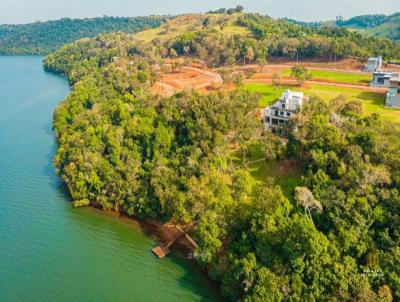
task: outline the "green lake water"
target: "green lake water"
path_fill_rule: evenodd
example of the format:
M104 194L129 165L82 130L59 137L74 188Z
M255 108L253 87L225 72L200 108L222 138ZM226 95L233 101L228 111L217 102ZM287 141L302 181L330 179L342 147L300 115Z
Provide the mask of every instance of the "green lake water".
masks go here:
M43 71L40 57L0 57L0 302L38 301L43 302L76 301L215 301L219 299L215 289L194 265L178 254L172 254L162 261L155 258L150 251L156 244L155 239L143 233L139 225L133 221L118 218L90 208L72 209L65 188L54 173L51 162L55 151L55 144L51 126L53 110L68 94L69 88L65 79Z

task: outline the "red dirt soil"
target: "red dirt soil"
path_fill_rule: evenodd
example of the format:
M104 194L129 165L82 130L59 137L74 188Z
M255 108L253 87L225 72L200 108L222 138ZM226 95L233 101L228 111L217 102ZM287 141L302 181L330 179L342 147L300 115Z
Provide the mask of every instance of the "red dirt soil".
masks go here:
M178 92L193 89L197 90L201 93L207 93L222 90L232 90L236 88L233 84L223 85L223 81L221 76L217 71L212 71L206 68L204 62L192 62L190 66L179 67L172 72L165 74L158 70L158 78L156 82L152 87L152 93L168 97ZM263 67L255 64L249 64L245 66L238 65L235 69L237 72L241 71L245 72L250 71L255 72L251 79L245 80L245 82L271 83L273 74L278 74L296 64L300 64L309 69L349 72L358 72L364 74L370 74L363 72L365 63L355 59L347 59L334 62L330 61L325 61L303 60L298 62L291 60L276 58L271 58L269 64ZM382 89L369 87L367 83L359 83L349 84L340 83L330 80L316 78L311 81L306 81L305 85L316 84L321 84L340 87L354 88L366 91L377 92L382 92ZM184 58L176 58L174 59L165 59L164 63L170 66L174 64L184 65ZM384 65L383 70L394 71L400 71L400 65ZM297 82L289 77L281 77L281 83L291 85Z
M223 83L221 76L217 73L207 70L202 69L195 67L189 67L185 66L178 69L168 74L158 73L158 78L157 82L153 85L152 90L154 93L159 94L163 96L172 96L174 93L188 89L195 89L199 91L204 93L215 90L219 90Z

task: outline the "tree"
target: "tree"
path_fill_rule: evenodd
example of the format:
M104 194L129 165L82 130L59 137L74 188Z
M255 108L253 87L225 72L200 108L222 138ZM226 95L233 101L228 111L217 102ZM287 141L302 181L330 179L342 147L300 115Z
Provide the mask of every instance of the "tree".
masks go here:
M137 80L141 83L143 84L147 82L148 78L147 74L143 71L139 71L137 74Z
M210 24L210 20L207 16L206 18L204 18L202 23L203 27L207 28Z
M190 53L190 46L184 46L184 51L186 55L189 55Z
M243 85L244 76L242 72L240 72L236 73L233 77L233 83L238 87L242 85Z
M311 212L312 210L316 210L320 215L323 211L323 208L320 202L314 198L313 194L312 193L308 188L304 187L296 187L295 190L295 198L298 204L304 207L305 212L312 221Z
M249 62L253 60L254 58L254 51L252 47L250 47L246 50L245 59L246 57L249 61Z
M262 57L258 57L257 59L257 63L260 67L260 72L263 72L264 70L264 68L268 63L267 59L263 56Z
M221 77L225 86L228 86L231 82L232 84L233 76L232 77L233 70L229 68L228 68L224 68L220 70Z
M173 48L171 48L169 52L169 56L172 58L176 58L178 55L175 49Z
M249 296L243 301L250 302L261 302L265 301L278 302L282 301L283 296L280 290L280 286L281 282L277 276L265 267L262 267L257 271L255 279L255 283L253 287Z
M247 196L250 192L250 185L249 174L247 170L243 169L239 169L234 172L232 176L232 186L234 199L239 202L242 201L246 200Z
M392 294L390 289L389 286L385 285L384 285L379 288L378 293L379 298L382 299L382 302L392 302L393 300Z
M277 73L274 73L272 77L272 83L274 87L274 89L277 89L281 87L282 83L281 75Z
M304 66L296 65L292 67L291 72L291 76L295 78L298 82L299 86L301 86L303 85L305 80L307 80L311 79L311 76L308 71Z

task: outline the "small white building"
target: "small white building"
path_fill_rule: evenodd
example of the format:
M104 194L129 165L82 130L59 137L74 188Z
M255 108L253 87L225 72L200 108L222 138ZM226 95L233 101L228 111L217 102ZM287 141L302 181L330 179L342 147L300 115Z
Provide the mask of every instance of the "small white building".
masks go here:
M400 109L400 74L398 73L393 73L392 76L389 81L390 83L387 95L386 96L386 106L392 108Z
M301 92L293 92L287 89L281 96L279 100L271 106L264 108L264 124L267 129L274 133L286 133L288 124L290 119L296 114L296 112L302 108L304 99L304 94Z
M389 88L390 84L390 80L392 76L392 72L384 72L378 71L373 73L373 78L370 84L371 87L382 87Z
M382 56L377 56L379 57L373 58L373 57L368 59L367 61L367 65L365 67L366 71L369 72L378 72L381 70L383 59L382 61Z

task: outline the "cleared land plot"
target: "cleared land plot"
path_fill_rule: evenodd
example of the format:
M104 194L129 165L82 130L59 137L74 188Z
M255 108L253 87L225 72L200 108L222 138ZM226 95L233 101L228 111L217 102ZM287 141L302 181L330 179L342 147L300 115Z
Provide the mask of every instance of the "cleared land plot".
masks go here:
M187 89L196 89L202 92L207 92L211 90L219 88L223 82L221 77L219 74L197 68L191 67L183 67L165 75L161 73L158 76L158 80L152 88L152 92L165 96L170 96L177 92Z
M244 87L248 90L259 93L263 96L260 102L260 107L265 107L273 103L281 94L285 89L289 89L303 92L308 96L316 95L328 102L336 97L340 95L346 96L348 100L354 100L356 99L361 101L363 105L363 111L365 115L369 115L373 113L377 113L381 115L383 119L400 122L400 111L384 107L385 97L385 93L363 91L355 88L351 88L334 86L314 84L307 85L303 87L284 85L277 89L271 84L246 83Z

